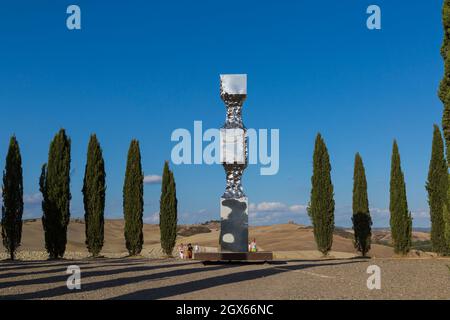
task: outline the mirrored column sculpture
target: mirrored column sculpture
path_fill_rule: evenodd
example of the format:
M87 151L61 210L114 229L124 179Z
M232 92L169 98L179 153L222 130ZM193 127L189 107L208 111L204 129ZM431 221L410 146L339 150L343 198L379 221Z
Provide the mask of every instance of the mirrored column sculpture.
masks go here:
M226 173L226 189L221 198L221 225L220 244L222 252L248 252L248 200L244 193L241 180L244 170L247 166L248 152L246 130L242 120L242 110L243 104L247 96L247 75L243 74L220 75L220 96L226 106L226 121L224 125L221 129L221 153L220 157Z

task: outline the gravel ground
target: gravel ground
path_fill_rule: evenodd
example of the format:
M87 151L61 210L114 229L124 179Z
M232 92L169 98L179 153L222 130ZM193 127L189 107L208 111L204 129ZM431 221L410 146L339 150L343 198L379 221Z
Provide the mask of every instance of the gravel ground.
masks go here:
M0 299L252 299L450 299L450 259L344 259L277 262L270 264L222 264L204 265L199 262L172 260L157 260L145 258L93 259L49 261L25 261L12 263L7 261L0 261ZM78 265L81 269L81 290L70 291L66 286L68 276L66 272L68 265ZM370 265L378 265L381 269L381 290L369 290L366 285L369 275L366 268Z

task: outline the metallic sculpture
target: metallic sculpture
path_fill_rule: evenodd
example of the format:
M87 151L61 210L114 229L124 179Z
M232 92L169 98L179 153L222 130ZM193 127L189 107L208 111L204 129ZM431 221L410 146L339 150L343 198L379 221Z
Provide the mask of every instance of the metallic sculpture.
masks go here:
M248 153L246 131L242 119L242 110L243 104L247 96L246 83L247 75L221 75L220 95L227 108L225 125L221 128L221 161L224 167L226 174L226 189L221 200L221 231L220 242L222 251L239 252L246 252L248 249L248 201L244 193L241 180L244 170L247 166Z
M222 141L222 150L224 154L222 154L222 161L226 174L226 190L223 196L225 198L240 198L245 197L242 186L241 179L244 170L247 166L248 152L246 134L246 129L243 124L242 117L242 111L243 103L247 97L246 92L246 75L221 75L220 95L225 104L227 109L226 116L226 121L221 131ZM232 154L226 154L227 151Z
M220 160L224 167L226 174L226 189L221 198L220 209L221 221L220 240L220 252L199 252L194 254L194 259L206 261L269 261L273 259L273 252L248 252L248 200L243 190L241 179L248 162L247 133L242 120L242 108L247 95L247 76L243 74L231 75L220 75L220 95L226 106L226 121L220 132Z

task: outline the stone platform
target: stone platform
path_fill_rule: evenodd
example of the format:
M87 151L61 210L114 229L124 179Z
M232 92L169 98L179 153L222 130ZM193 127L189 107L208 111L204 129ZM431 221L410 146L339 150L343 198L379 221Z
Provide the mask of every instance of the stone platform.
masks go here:
M228 262L235 261L262 261L260 262L269 261L273 260L273 252L215 252L211 253L205 252L201 252L199 253L194 253L193 258L194 260L207 261L230 261Z

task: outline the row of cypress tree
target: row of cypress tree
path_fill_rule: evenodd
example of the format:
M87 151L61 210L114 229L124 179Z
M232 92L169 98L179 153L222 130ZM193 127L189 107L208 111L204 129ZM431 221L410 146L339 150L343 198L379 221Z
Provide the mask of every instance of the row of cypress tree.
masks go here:
M70 219L70 203L71 197L70 182L71 141L63 128L55 136L50 145L47 163L42 166L39 184L42 195L42 221L45 238L45 247L51 259L63 258L65 252L67 240L67 229ZM99 256L104 243L104 217L106 186L106 178L105 165L100 144L94 133L89 140L83 185L82 189L85 214L85 227L86 245L89 252L95 257ZM14 135L10 140L3 177L3 186L2 190L3 200L1 225L3 244L13 261L21 242L23 206L23 186L22 163L19 145ZM123 208L125 223L124 232L127 249L130 255L136 255L141 252L143 244L143 174L139 144L138 140L132 140L128 151L127 162L123 191ZM166 162L164 166L163 179L161 194L161 208L160 212L161 240L163 251L170 255L175 245L177 225L177 210L176 187L173 173Z
M43 214L42 221L45 234L45 245L51 259L63 257L67 241L67 227L70 220L70 152L71 142L62 128L50 144L48 163L43 165L40 180L40 190L43 196L42 206ZM322 136L318 134L315 143L313 159L313 168L311 198L308 210L314 229L314 236L319 250L325 255L332 249L334 226L334 193L331 178L331 167L328 151ZM89 143L82 191L85 214L85 232L88 251L95 257L101 252L104 240L104 215L106 184L105 166L101 148L96 136L91 134ZM431 222L431 239L433 250L442 255L450 253L450 216L448 208L448 173L444 150L444 143L438 126L434 125L432 151L426 188L428 192ZM12 136L10 142L3 177L2 236L4 245L13 260L21 240L23 205L23 181L20 149L16 137ZM128 153L123 193L123 202L126 246L131 256L141 253L143 243L143 176L139 144L138 140L132 140ZM411 246L412 218L408 208L405 184L397 142L394 140L391 162L390 197L390 222L393 244L396 253L405 254L409 252ZM355 156L352 213L355 247L364 257L370 249L372 221L370 215L365 170L361 156L358 152ZM166 254L170 255L175 245L177 228L177 209L176 186L173 173L169 168L169 163L165 162L163 172L161 191L160 212L161 247Z
M426 185L430 210L431 226L431 240L433 251L441 255L450 255L450 177L448 170L450 163L450 0L443 0L442 19L444 35L440 52L444 62L444 73L439 88L438 95L443 105L442 128L445 141L445 146L438 126L434 125L431 157ZM334 225L334 211L333 188L330 174L331 168L327 149L320 133L316 139L313 161L313 170L311 196L308 212L313 222L315 239L319 250L326 255L331 250ZM412 220L411 214L408 208L404 175L401 168L400 156L397 143L394 141L391 160L390 193L390 225L395 253L407 254L411 248ZM355 247L364 256L370 249L371 228L372 222L370 216L367 192L367 183L361 156L357 153L355 158L353 194L353 215L352 219L355 239Z
M313 174L311 180L312 185L310 202L308 208L308 213L311 219L313 226L314 237L319 251L327 255L332 248L334 227L334 213L335 207L333 186L331 178L331 166L328 151L324 140L320 133L316 136L313 158ZM404 176L401 168L400 157L396 140L394 141L391 162L390 197L390 222L393 244L395 252L401 254L407 254L411 246L412 220L411 214L408 209ZM354 246L364 257L369 252L371 245L371 232L372 222L370 214L365 169L360 154L356 152L354 166L352 210L353 209L352 221L354 233Z

